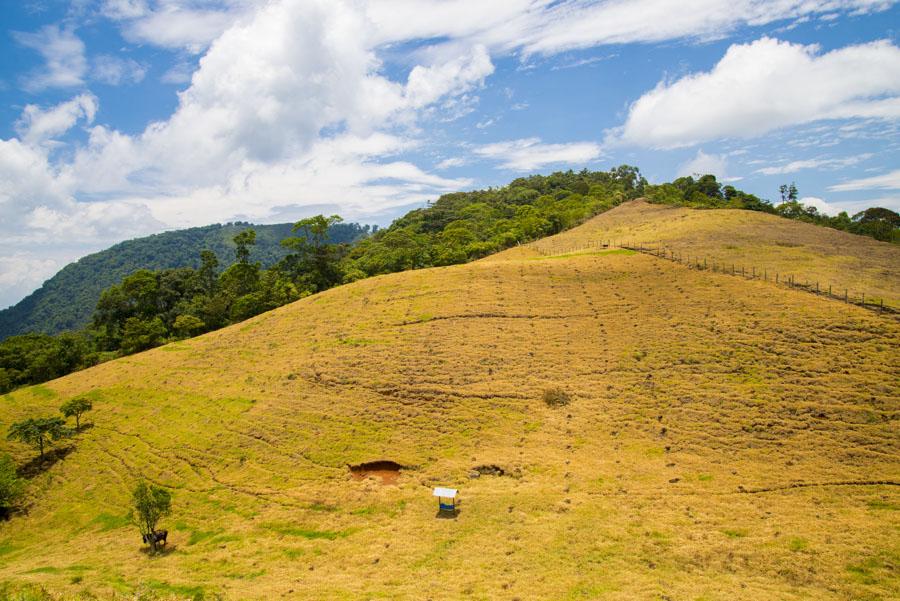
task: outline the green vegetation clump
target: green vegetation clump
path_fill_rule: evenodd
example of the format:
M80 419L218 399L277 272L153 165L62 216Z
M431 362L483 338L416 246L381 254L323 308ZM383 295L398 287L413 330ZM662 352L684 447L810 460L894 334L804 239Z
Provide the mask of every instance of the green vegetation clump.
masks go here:
M550 388L545 390L543 394L543 400L548 407L558 407L570 404L571 400L571 396L562 388L557 387L555 388Z
M132 521L139 529L145 542L149 544L154 552L158 549L159 540L156 528L160 519L171 512L171 493L165 488L141 480L135 487L132 494L133 509L130 516Z
M61 439L66 438L72 435L72 431L66 427L65 422L62 418L54 417L46 417L44 418L29 418L12 424L8 431L7 440L16 440L29 445L39 450L41 461L45 456L45 449Z
M446 194L426 208L415 210L355 245L344 264L345 281L404 270L464 263L513 246L567 230L602 212L643 194L646 182L636 167L623 165L607 172L558 172L551 175L520 178L501 188Z
M92 402L90 399L83 397L76 397L66 402L60 407L60 411L66 418L73 417L76 419L76 430L81 430L80 421L81 416L88 411L92 410L93 406Z
M24 481L17 474L15 465L12 459L9 455L0 455L0 517L8 513L19 501L24 493Z
M781 203L775 206L769 201L741 191L729 185L721 185L714 175L704 175L695 180L692 176L681 177L670 183L645 186L645 195L649 202L696 208L724 208L760 211L791 219L810 223L894 243L900 243L900 215L888 208L872 207L850 216L844 211L833 217L820 213L815 207L804 205L798 201L798 190L794 184L780 186Z

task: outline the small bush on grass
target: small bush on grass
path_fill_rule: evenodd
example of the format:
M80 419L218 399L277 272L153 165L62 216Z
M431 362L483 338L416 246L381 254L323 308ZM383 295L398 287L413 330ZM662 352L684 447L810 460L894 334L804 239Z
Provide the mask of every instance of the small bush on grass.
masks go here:
M568 405L571 401L571 396L563 389L558 387L546 389L543 394L543 399L546 405L550 407L558 407Z

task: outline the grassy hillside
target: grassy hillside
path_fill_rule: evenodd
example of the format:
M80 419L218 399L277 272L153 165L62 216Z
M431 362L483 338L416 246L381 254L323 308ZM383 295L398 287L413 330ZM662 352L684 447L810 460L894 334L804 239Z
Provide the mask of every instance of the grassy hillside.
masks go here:
M14 335L32 331L51 334L83 328L89 321L102 291L139 269L164 269L199 265L199 253L206 248L215 252L221 264L228 265L234 260L233 236L252 226L248 224L215 224L207 226L167 232L123 242L103 251L86 256L67 266L44 283L42 287L15 305L0 311L0 340ZM286 255L288 251L280 246L280 241L291 234L292 223L268 225L252 225L257 233L257 242L252 259L266 266L270 266ZM334 242L351 242L360 235L357 224L339 224L332 229Z
M94 398L93 426L80 434L71 453L31 481L28 512L0 525L0 581L41 584L65 594L145 591L184 596L221 594L233 599L755 599L892 599L900 595L900 488L900 442L896 428L900 412L900 324L890 317L770 284L694 270L646 255L616 250L547 257L527 246L469 264L379 276L326 291L223 330L109 363L1 397L0 424L48 411L77 394ZM150 559L142 553L139 534L125 519L131 486L141 474L174 490L174 513L161 524L170 530L168 554ZM657 210L638 203L624 206L545 243L564 249L584 242L603 219L632 219L619 228L645 231L633 213ZM348 465L386 459L406 466L394 486L352 476ZM432 485L459 486L463 503L457 520L437 519ZM727 237L717 211L687 212L684 222L708 223L709 249ZM829 247L830 231L819 228L821 256L809 260L810 269L830 269L830 260L851 251ZM570 405L550 408L541 398L558 386L572 396ZM0 447L25 464L33 451L3 440ZM480 466L498 466L504 474L469 477ZM803 223L785 222L797 237L806 233Z
M596 217L577 229L564 235L545 238L527 247L546 253L562 253L574 248L582 248L597 240L614 240L626 244L660 245L687 257L704 257L719 264L745 266L748 272L754 267L760 272L795 276L795 281L819 282L823 289L831 284L835 293L847 291L858 298L864 292L867 298L883 299L886 306L900 308L900 249L897 245L760 212L728 209L699 210L633 201Z

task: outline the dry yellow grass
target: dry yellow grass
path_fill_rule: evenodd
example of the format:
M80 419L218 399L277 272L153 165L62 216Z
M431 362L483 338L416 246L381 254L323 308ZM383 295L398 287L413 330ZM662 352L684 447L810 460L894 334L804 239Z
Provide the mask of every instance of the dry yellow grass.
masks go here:
M75 451L32 482L33 502L27 514L0 525L0 581L40 583L69 596L86 589L100 595L143 588L177 595L220 594L229 599L675 599L679 600L890 599L900 597L900 488L872 482L900 481L900 395L899 324L889 317L770 284L693 270L645 255L617 252L546 258L520 248L473 264L377 277L328 291L226 329L104 365L1 398L0 424L48 411L78 393L94 397L93 427L80 434ZM139 533L124 521L131 485L142 474L174 489L174 514L161 525L170 529L170 554L152 559L141 554ZM396 487L351 479L347 464L384 459L407 465ZM434 484L460 487L463 509L456 520L435 519ZM548 407L542 393L560 386L572 397L567 406ZM499 465L508 475L468 478L474 466ZM5 440L0 447L24 462L32 452Z
M818 283L824 292L831 284L835 295L847 293L858 301L864 293L867 300L877 302L883 299L886 306L900 309L900 246L827 228L790 220L763 213L740 210L700 210L652 204L639 200L627 203L594 218L575 230L541 240L511 252L526 257L530 252L561 253L601 241L613 240L622 243L654 247L661 246L687 259L695 257L726 266L745 267L748 274L754 266L759 274L767 273L773 280L777 272L782 279L792 275L797 283Z

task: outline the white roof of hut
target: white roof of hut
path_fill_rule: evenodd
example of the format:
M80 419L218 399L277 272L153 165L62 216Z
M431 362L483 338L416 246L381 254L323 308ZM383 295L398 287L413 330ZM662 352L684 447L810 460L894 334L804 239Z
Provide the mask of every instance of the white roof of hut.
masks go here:
M446 488L440 487L436 487L433 491L433 496L437 497L448 498L455 498L457 494L457 489Z

